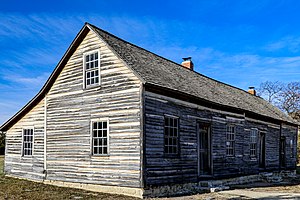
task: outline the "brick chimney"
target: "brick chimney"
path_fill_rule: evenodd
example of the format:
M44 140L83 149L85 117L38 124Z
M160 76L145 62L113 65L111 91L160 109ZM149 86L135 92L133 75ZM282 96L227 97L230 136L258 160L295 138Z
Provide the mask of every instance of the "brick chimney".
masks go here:
M256 92L255 87L249 87L248 92L249 93L255 96L256 96Z
M185 57L187 58L183 58L182 57L183 61L181 64L182 66L189 69L193 71L194 65L191 59L191 57Z

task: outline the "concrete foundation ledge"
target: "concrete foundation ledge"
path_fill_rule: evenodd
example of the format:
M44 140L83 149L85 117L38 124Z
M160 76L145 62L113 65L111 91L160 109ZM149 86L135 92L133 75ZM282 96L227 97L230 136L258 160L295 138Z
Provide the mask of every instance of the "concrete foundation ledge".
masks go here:
M117 194L135 197L139 198L143 198L143 191L145 191L141 188L137 188L123 187L113 186L99 185L93 184L79 183L67 182L51 180L44 180L43 183L46 184L58 186L63 187L75 188L82 189L95 192L108 193L113 194Z

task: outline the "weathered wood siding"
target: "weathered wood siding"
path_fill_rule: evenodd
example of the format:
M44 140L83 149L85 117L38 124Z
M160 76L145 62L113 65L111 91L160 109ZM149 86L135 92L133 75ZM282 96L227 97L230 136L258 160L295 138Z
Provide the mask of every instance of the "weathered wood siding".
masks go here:
M141 138L141 95L140 93L141 85L139 80L94 33L90 31L64 67L62 71L47 95L47 179L52 180L110 185L137 187L141 187ZM100 119L109 119L109 156L91 156L91 141L90 126L91 120ZM100 53L100 57L101 85L91 88L83 89L83 53L90 51L99 49Z
M203 178L198 177L198 155L197 126L197 122L206 122L211 124L212 165L212 178L217 178L258 173L260 171L279 169L279 159L280 125L268 123L247 118L245 116L206 108L200 105L189 103L172 98L145 91L145 146L146 150L145 154L146 158L145 181L146 185L160 185L187 182L195 182ZM179 158L168 158L164 156L164 115L166 114L179 117L180 153ZM266 165L265 169L259 169L259 135L257 138L257 153L256 157L250 157L250 132L251 128L257 128L259 132L266 133ZM226 128L227 124L231 124L236 127L235 140L235 156L226 156ZM294 133L287 132L295 129L295 128L290 127L286 129L286 135L296 137ZM295 164L295 160L287 158L291 164Z
M294 127L287 125L283 125L282 128L282 133L281 135L286 138L286 149L285 156L286 166L284 166L288 169L294 169L296 168L297 158L297 141L298 137L297 133L298 131L296 127ZM293 144L291 146L291 140Z
M28 113L20 120L6 132L6 144L5 161L5 165L4 169L6 174L24 178L26 178L38 180L42 180L44 176L43 172L44 168L43 163L44 165L44 101L42 101L37 105ZM26 156L22 157L22 134L23 128L34 128L34 135L33 156Z

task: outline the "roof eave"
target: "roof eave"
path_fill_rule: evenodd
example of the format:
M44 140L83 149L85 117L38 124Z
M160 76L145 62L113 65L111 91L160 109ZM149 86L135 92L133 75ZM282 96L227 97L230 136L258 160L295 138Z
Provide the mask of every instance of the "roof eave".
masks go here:
M245 114L245 116L257 116L264 119L267 119L267 121L272 122L276 122L279 124L284 123L289 124L295 126L299 126L299 124L295 122L291 121L287 121L282 119L278 119L263 115L257 113L242 109L225 105L214 102L204 99L185 93L179 91L166 88L162 86L151 83L146 83L145 85L146 87L159 88L163 90L166 91L176 93L174 94L179 94L176 96L177 98L181 95L191 98L192 98L195 100L199 100L207 103L212 106L211 108L217 107L221 108L225 108L228 109L237 114ZM161 95L166 93L162 91Z

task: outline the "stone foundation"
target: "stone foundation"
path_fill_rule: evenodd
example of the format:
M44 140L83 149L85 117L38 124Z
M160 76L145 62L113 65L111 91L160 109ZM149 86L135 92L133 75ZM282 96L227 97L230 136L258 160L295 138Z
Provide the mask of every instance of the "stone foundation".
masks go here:
M262 173L255 175L251 175L239 177L225 179L217 180L211 180L201 181L197 183L177 184L164 186L150 187L145 189L143 196L146 197L159 197L178 196L188 194L193 194L207 192L214 192L223 190L230 189L230 186L247 184L261 181L276 182L280 182L283 178L294 177L296 176L296 170L289 170L291 171L270 172Z

